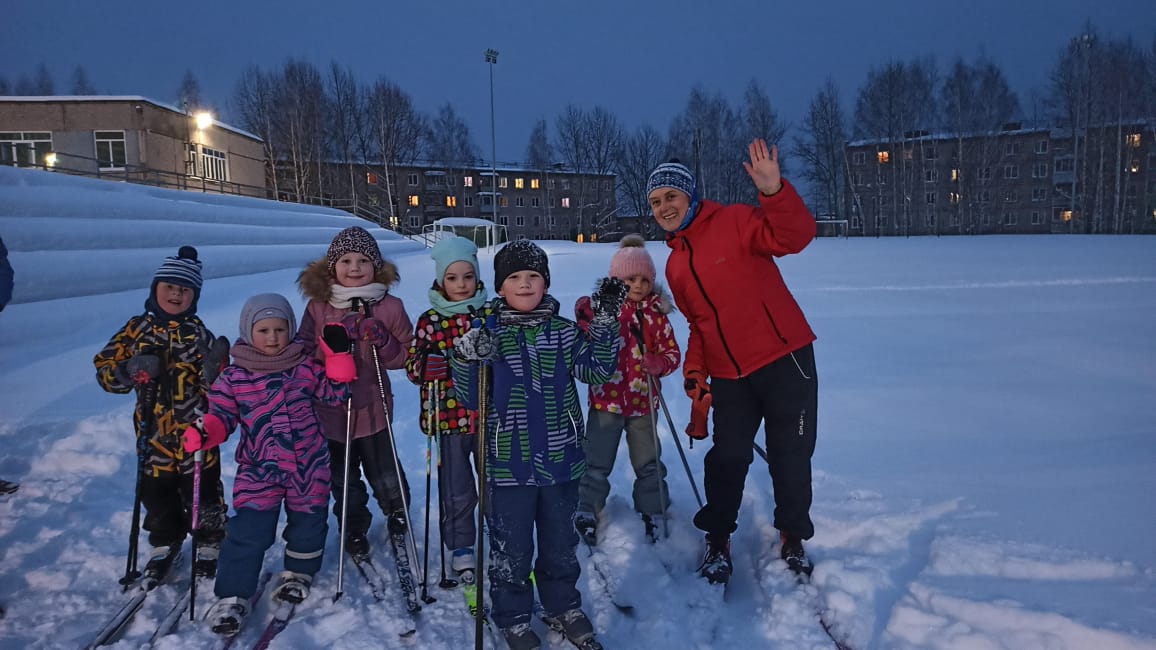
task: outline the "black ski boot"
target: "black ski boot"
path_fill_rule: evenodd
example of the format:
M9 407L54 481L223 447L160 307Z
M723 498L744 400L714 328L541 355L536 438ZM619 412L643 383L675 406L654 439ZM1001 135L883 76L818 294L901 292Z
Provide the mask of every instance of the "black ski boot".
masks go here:
M597 544L597 516L591 512L585 511L577 511L574 517L574 526L581 538L587 545L592 547Z
M543 615L542 620L554 631L565 637L570 643L585 650L601 650L602 646L595 638L593 625L585 613L579 608L574 608L555 616Z
M502 628L501 631L510 650L538 650L542 647L541 640L528 623L520 623L506 628Z
M219 547L214 544L207 544L202 546L197 547L194 568L194 574L199 578L215 578L217 570Z
M366 534L350 534L345 541L345 550L355 562L361 562L367 560L370 555L370 545Z
M706 534L706 548L702 562L698 570L699 574L713 584L726 584L731 576L733 569L730 553L729 534L718 535Z
M396 535L405 533L408 527L407 518L405 511L400 509L395 511L388 516L387 525L388 532L392 535Z
M142 580L146 588L150 590L165 581L173 566L181 554L182 543L178 543L168 546L154 546L145 568Z
M780 537L781 543L780 556L786 562L789 569L800 579L804 579L810 576L813 570L813 565L806 555L800 538L781 532Z

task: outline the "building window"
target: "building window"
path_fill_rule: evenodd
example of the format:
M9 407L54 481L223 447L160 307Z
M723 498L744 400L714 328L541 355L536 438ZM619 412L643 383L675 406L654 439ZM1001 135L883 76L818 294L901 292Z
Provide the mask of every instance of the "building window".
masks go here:
M1002 225L1007 226L1013 226L1017 224L1017 219L1015 213L1010 212L1003 213Z
M126 165L126 148L124 131L94 131L96 158L101 169L123 169Z
M498 223L501 225L508 225L508 216L504 215L499 215L498 219Z
M1048 174L1048 163L1037 163L1033 165L1033 169L1032 178L1046 178Z
M611 182L608 178L603 180L602 188L604 191L608 191L612 189Z
M535 190L540 189L540 179L536 178L530 179L530 188Z
M367 185L372 186L377 185L378 177L376 173L370 172L366 172L366 181Z
M890 152L886 151L877 151L877 159L879 164L886 164L890 162Z
M1136 148L1140 147L1141 143L1141 134L1137 133L1133 133L1125 136L1126 143L1129 147Z
M1140 172L1141 164L1139 159L1133 159L1129 168L1131 173L1136 173Z
M509 207L509 205L508 198L503 196L499 198L499 203L500 207Z
M408 174L408 185L412 186L416 186L419 184L418 175L416 174Z
M952 213L949 217L949 225L952 226L956 226L956 227L960 225L960 216L956 213Z
M1041 217L1041 213L1038 211L1031 211L1031 225L1040 225L1042 222Z
M416 207L420 205L419 195L408 195L408 205L412 207Z
M1010 142L1005 144L1005 156L1012 156L1018 154L1019 146L1018 148L1018 143Z
M990 225L990 216L987 212L982 215L982 225L986 226Z
M474 180L473 176L467 175L463 177L463 186L469 188L474 187Z
M465 196L467 197L464 197L464 207L473 207L474 204L473 197L469 196Z
M556 179L549 179L548 182L548 188L552 190L555 189L556 183Z
M0 132L0 164L11 166L29 165L44 166L46 162L45 157L52 149L52 137L50 132Z
M498 186L503 189L508 188L508 177L499 177L498 182Z
M977 192L977 200L982 203L990 202L991 198L991 194L990 190L981 190Z
M990 182L992 175L992 171L990 167L984 167L979 169L978 177L980 182Z
M447 195L445 199L445 206L452 208L456 208L458 202L456 196Z
M570 206L570 197L562 197L561 202L561 207L564 208L569 208Z
M877 175L877 183L880 185L885 185L887 182L887 178L884 172L880 171Z
M538 197L532 197L531 200L531 207L537 208L540 207L540 198Z
M1049 147L1049 141L1045 139L1037 141L1034 152L1037 154L1044 154L1048 153Z
M862 172L858 171L854 171L856 172L852 172L852 184L857 186L863 184L863 177Z
M925 192L925 203L929 205L934 205L936 202L936 196L937 196L935 192Z
M930 229L934 226L935 222L935 218L934 213L930 212L925 215L925 227Z
M1034 188L1032 191L1032 202L1039 202L1046 201L1048 193L1046 188Z
M568 179L562 179L562 183L561 183L563 191L564 190L569 190L570 188L570 180Z
M953 204L958 204L961 199L961 194L958 192L949 192L949 201Z
M522 178L515 178L515 189L524 189L524 179Z
M197 175L203 178L211 180L224 181L228 180L227 175L227 170L226 153L201 145L199 147L199 155L197 159Z
M938 170L934 169L925 171L925 182L933 183L938 181Z
M524 197L519 196L515 198L515 206L518 207L525 207L525 202Z
M539 215L535 215L533 221L534 228L535 227L540 227L541 223L541 216Z
M861 151L857 151L852 153L852 160L853 164L857 165L861 165L865 163L866 156L865 152Z
M409 216L408 221L409 227L415 229L420 226L420 215L414 214Z
M1056 173L1065 172L1072 172L1074 169L1074 158L1059 158L1054 161L1054 169Z
M951 181L956 182L960 181L961 177L960 169L954 167L951 171Z
M1018 201L1018 192L1015 190L1007 190L1004 195L1004 202L1013 203Z
M515 218L515 225L519 227L525 227L525 218L521 215L517 215Z
M1003 176L1004 179L1018 179L1019 175L1019 170L1018 165L1012 164L1004 165Z
M938 158L938 154L937 147L933 145L923 148L923 154L924 158L928 160L935 160Z

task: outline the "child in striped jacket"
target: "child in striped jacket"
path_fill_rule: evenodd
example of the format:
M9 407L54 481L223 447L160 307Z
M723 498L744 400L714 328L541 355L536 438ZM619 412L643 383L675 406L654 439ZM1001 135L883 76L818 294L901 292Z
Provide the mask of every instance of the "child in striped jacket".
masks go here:
M209 411L184 433L184 448L190 452L219 446L238 425L242 429L235 455L237 466L233 495L234 516L229 519L214 590L218 599L206 617L215 633L236 634L248 613L250 601L256 591L265 551L273 544L283 502L286 512L284 570L272 598L297 604L306 598L314 574L320 569L327 532L331 472L329 451L313 408L314 400L336 406L348 400L354 372L347 330L339 324L325 327L321 347L327 351L325 366L306 353L302 342L295 340L296 320L290 303L280 294L262 294L251 297L242 308L239 339L230 350L234 362L223 370L209 392Z

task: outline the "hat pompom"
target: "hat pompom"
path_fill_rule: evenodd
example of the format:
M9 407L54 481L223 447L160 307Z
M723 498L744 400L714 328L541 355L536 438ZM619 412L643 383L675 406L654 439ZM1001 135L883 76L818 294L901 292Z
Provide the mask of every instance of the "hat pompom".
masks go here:
M619 248L612 257L609 272L610 276L625 280L636 276L645 277L653 284L656 279L656 268L652 259L645 247L645 240L641 235L631 234L622 238L619 243Z
M638 248L645 248L645 239L639 234L633 233L623 237L620 241L620 248L629 248L633 247Z
M198 253L195 247L186 245L180 247L178 253L178 258L186 259L194 261L198 260Z

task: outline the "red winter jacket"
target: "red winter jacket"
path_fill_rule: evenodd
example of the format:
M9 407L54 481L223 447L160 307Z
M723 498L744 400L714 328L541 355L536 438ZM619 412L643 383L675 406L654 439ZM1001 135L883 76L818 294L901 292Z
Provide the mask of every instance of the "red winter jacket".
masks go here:
M685 230L668 234L667 243L672 250L666 265L666 277L678 307L689 321L690 333L684 371L703 368L710 377L733 379L744 377L813 341L816 337L784 282L773 257L800 252L816 235L816 222L793 187L784 178L782 189L771 197L759 196L759 207L742 204L724 205L704 199L694 220Z

